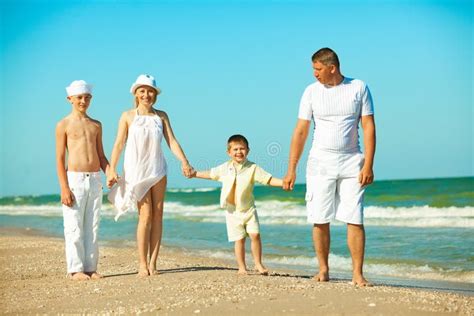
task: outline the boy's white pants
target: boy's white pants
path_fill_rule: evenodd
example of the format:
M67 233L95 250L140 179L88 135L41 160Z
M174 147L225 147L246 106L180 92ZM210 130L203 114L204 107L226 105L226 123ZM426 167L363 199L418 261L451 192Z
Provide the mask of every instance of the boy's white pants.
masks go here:
M97 270L98 258L98 230L100 218L100 210L102 203L102 186L100 172L67 172L69 186L74 196L74 203L72 207L62 205L64 222L65 248L66 252L67 270L68 273L84 272L92 272Z

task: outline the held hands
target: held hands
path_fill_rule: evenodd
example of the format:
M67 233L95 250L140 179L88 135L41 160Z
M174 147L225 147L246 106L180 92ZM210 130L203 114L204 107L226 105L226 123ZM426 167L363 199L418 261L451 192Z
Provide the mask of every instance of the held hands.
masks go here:
M364 166L360 172L359 175L359 182L361 185L362 186L368 185L373 183L374 177L373 171L372 168L366 167Z
M107 179L107 187L110 188L116 183L118 182L119 176L116 172L116 171L108 169L106 173Z
M61 203L69 207L72 207L74 203L74 199L75 199L73 194L69 187L68 188L62 189L61 192Z
M292 172L287 172L287 173L283 179L283 187L282 185L283 190L287 191L291 191L293 190L296 178L296 174Z
M191 178L195 176L196 175L196 171L194 169L189 163L190 162L184 162L186 163L182 163L181 167L183 175L187 178Z

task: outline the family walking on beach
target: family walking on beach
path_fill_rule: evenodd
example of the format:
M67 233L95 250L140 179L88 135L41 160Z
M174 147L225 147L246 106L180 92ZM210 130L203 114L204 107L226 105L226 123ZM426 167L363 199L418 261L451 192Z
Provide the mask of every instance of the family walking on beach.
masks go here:
M56 129L56 157L63 209L65 244L68 276L74 280L98 279L104 277L97 272L98 258L98 232L102 194L101 169L106 175L110 201L118 211L116 219L130 209L138 208L137 243L139 258L138 276L145 277L158 274L157 262L162 236L163 210L167 179L167 167L161 145L163 137L171 151L180 161L183 175L188 178L194 177L222 182L220 205L226 212L227 239L234 244L239 274L247 274L245 259L245 243L247 235L251 240L251 251L257 272L265 276L269 272L262 262L262 248L258 216L253 191L255 182L265 185L281 187L285 190L293 190L296 178L296 171L313 119L314 123L313 143L309 154L306 171L306 191L307 219L313 226L313 241L320 269L313 279L323 282L329 280L330 220L336 219L347 224L347 241L353 264L353 284L361 286L370 285L363 275L363 266L365 247L365 233L363 223L363 200L366 186L373 182L373 164L375 149L375 128L372 98L367 85L362 81L341 75L338 56L330 48L322 48L312 55L312 64L317 81L306 88L301 99L297 123L291 140L288 170L283 179L276 178L246 158L251 150L247 138L238 134L230 136L227 142L227 153L231 160L205 171L197 171L192 167L174 134L168 114L153 107L161 91L151 75L140 75L132 85L130 91L134 98L134 108L122 113L110 163L104 154L101 123L86 114L92 98L92 87L83 80L74 81L66 88L68 101L72 104L72 112L58 123ZM123 177L117 174L117 164L125 147ZM364 155L361 151L358 138L359 121L363 129Z

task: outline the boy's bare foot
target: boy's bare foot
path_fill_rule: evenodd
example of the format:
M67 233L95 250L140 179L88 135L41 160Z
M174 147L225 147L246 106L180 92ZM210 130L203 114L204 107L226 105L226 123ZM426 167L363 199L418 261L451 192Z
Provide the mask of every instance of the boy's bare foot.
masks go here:
M138 275L136 276L141 277L147 277L151 274L149 274L149 270L146 268L139 268Z
M158 270L155 268L148 268L148 272L150 276L157 275L159 275L160 274Z
M269 270L264 267L263 265L258 265L260 266L255 266L255 270L257 270L260 275L265 275L265 276L269 274Z
M78 273L74 273L70 274L70 276L71 280L76 281L85 281L90 280L90 277L86 274L82 272L76 272Z
M322 282L328 282L329 280L329 273L327 272L320 272L313 277L313 278L315 281Z
M104 276L100 274L95 271L93 272L87 272L87 275L89 275L91 279L95 280L104 278Z
M244 276L248 275L248 273L246 269L242 269L240 267L237 273L239 276Z
M353 276L353 278L351 282L352 285L362 287L371 287L374 285L369 282L362 276Z

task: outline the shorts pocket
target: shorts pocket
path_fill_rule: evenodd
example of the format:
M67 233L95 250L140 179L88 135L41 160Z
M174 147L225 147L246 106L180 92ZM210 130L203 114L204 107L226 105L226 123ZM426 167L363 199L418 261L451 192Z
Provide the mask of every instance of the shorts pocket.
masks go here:
M101 182L102 181L93 180L97 183L95 183L92 185L91 186L90 192L95 196L95 195L99 195L103 193L103 186Z
M80 186L76 186L78 187L72 187L70 188L72 193L73 193L75 201L76 202L84 196L84 188Z

